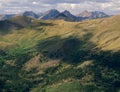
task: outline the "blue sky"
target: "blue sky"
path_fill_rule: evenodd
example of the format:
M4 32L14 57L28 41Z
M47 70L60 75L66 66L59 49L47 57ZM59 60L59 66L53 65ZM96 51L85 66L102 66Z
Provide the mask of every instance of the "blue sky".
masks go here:
M73 14L77 14L85 10L94 11L103 11L109 14L120 14L120 0L0 0L0 12L1 14L10 13L19 13L25 11L30 11L41 12L46 11L50 9L57 9L61 11L68 10L72 12Z

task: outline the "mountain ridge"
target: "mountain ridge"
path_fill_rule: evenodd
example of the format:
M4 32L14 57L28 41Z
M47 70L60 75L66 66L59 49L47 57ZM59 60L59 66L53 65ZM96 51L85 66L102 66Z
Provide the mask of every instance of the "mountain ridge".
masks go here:
M103 18L108 17L110 16L104 13L105 12L97 11L92 11L90 12L86 10L81 13L76 16L82 17L88 19L92 19Z
M80 21L88 19L92 19L103 18L108 17L110 16L104 13L105 12L95 11L91 12L85 11L77 15L75 15L71 14L68 10L64 10L63 12L60 12L56 9L52 9L45 12L41 13L35 13L32 11L25 11L24 13L20 14L14 14L10 15L12 14L8 15L0 15L0 20L3 20L8 19L15 16L19 16L19 15L33 18L38 19L48 20L53 19L57 19L57 16L60 15L61 15L61 13L65 15L66 17L67 15L67 18L63 17L65 18L61 17L60 19L64 18L62 19L64 20L71 21L75 22L73 21Z

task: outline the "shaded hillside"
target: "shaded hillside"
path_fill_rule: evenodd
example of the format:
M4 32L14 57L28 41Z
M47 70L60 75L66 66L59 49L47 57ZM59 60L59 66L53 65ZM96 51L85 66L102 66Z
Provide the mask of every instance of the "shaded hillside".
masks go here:
M8 31L4 35L0 32L0 88L0 92L59 92L64 89L64 92L119 92L120 90L120 49L120 30L119 32L120 15L112 17L105 19L89 20L82 22L68 22L61 20L48 20L50 21L36 20L25 17L17 17L10 19L6 21L2 21L0 26L5 28L1 28L1 32ZM13 25L17 28L12 28ZM20 29L19 26L23 26Z
M0 21L0 31L3 33L8 32L12 30L19 30L30 24L32 19L30 18L25 17L21 16L17 16L17 17L12 18L8 20L2 21Z

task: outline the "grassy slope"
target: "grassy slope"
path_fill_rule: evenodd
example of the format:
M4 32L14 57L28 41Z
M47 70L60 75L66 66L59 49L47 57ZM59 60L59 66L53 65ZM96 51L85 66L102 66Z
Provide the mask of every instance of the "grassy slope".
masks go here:
M26 27L20 30L12 30L9 34L1 35L1 40L0 44L4 46L5 44L7 45L18 44L25 45L25 43L29 45L30 45L32 41L36 42L41 39L44 38L55 36L60 36L64 37L72 35L76 35L80 36L82 35L90 32L93 33L92 41L99 45L97 46L103 48L101 49L110 50L118 50L120 49L120 45L118 44L116 44L120 41L119 34L120 34L119 27L119 21L120 17L119 16L116 16L106 19L91 20L82 22L75 23L62 21L45 21L47 22L39 21L35 20L37 21L29 22L33 20L31 19L26 20L23 18L17 19L17 18L9 20L12 22L13 21L17 21L14 23L16 23L23 26L23 25L25 26L26 24ZM20 20L24 20L25 21L20 21ZM20 22L17 22L18 21Z
M70 90L75 90L71 92L79 92L81 89L81 92L93 92L92 89L95 92L101 92L100 89L104 92L108 92L111 90L115 92L120 88L118 84L120 79L119 78L120 74L118 70L119 70L119 54L120 46L119 41L120 43L120 36L119 38L120 33L119 28L120 30L119 22L120 24L120 16L115 16L110 18L104 19L93 20L89 20L81 22L66 22L61 20L51 21L40 21L22 17L18 17L8 20L8 21L12 22L12 29L11 26L9 31L4 28L0 30L1 34L0 35L0 47L3 52L4 53L0 53L1 66L0 70L4 72L0 72L1 86L2 84L1 90L4 91L5 89L8 90L20 92L26 92L30 90L34 86L33 92L38 92L42 90L44 92L58 92L61 90L66 90L63 92L70 92ZM25 85L21 85L20 80L23 84ZM63 86L58 84L63 83ZM17 88L22 86L22 89ZM113 53L113 51L116 52L118 53ZM91 63L86 63L89 61ZM9 69L11 71L9 74ZM16 74L17 78L14 76ZM80 85L82 87L77 87ZM108 82L108 84L105 83ZM78 81L75 80L80 80Z
M99 92L102 90L98 90L95 86L92 85L94 84L89 85L89 84L84 86L79 83L81 82L77 81L71 81L73 82L69 82L62 84L63 83L56 85L57 86L47 88L46 92L62 92L60 91L69 92ZM39 88L38 90L33 91L35 92L41 92Z

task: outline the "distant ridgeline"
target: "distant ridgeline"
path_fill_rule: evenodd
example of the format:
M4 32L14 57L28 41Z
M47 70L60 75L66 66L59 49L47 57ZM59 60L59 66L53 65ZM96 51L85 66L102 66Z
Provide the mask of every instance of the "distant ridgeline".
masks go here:
M24 13L18 14L6 14L2 15L1 13L0 18L0 20L4 20L17 16L24 16L33 18L37 19L50 20L58 19L59 20L71 21L75 22L76 21L80 21L88 19L93 19L102 18L109 17L109 15L107 15L107 14L103 12L97 11L90 12L86 10L81 13L77 15L74 15L70 13L70 12L66 10L62 12L59 12L59 11L55 9L51 9L51 10L41 13L35 13L32 11L25 11Z

